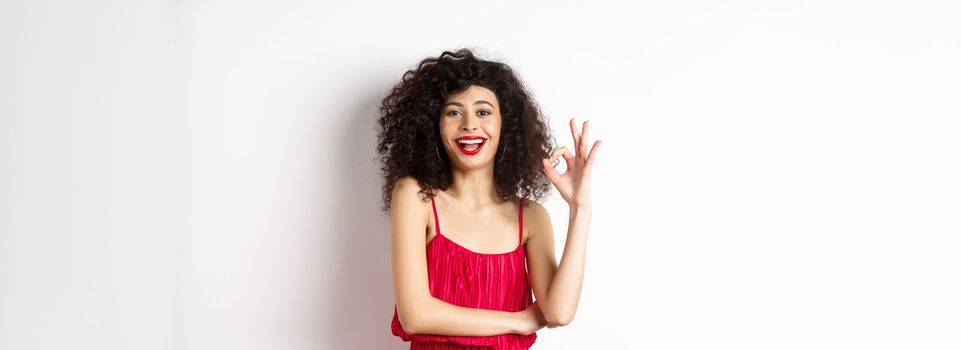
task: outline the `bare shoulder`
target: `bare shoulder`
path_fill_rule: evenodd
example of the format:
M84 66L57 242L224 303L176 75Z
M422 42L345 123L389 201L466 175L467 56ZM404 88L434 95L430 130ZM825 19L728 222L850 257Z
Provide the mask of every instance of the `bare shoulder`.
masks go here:
M409 176L408 176L397 179L395 182L394 189L395 192L410 192L408 191L419 192L422 188L422 187L417 180Z
M533 200L526 199L528 200L524 200L525 207L524 208L525 214L529 213L533 215L547 215L546 209L539 203Z
M536 235L538 232L542 232L551 229L550 224L550 218L549 213L544 206L534 200L525 200L524 215L524 221L530 236Z
M430 198L426 198L421 192L423 188L415 178L411 177L404 177L395 181L391 201L391 216L398 214L408 216L414 215L418 217L423 215L426 219L427 214L426 210Z
M393 191L393 197L400 197L399 199L409 202L416 200L422 202L426 201L421 192L423 188L417 180L412 177L408 176L399 179L395 181Z
M416 182L418 181L412 177L408 176L403 177L398 179L394 183L394 191L420 191L421 189L420 183Z

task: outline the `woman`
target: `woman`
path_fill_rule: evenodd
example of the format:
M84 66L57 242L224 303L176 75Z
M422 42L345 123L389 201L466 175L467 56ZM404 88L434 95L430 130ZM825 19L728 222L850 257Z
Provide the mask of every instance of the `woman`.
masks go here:
M384 209L390 211L393 274L396 303L391 327L392 333L411 343L411 349L528 349L536 339L537 329L567 325L575 315L583 278L587 235L591 212L589 184L592 164L601 141L597 140L588 151L588 121L579 132L572 118L570 122L575 152L563 147L551 151L551 136L540 110L513 71L505 64L478 59L467 48L423 60L415 69L409 70L382 103L377 147L382 163ZM547 211L536 201L548 192L552 183L570 207L569 230L560 266L554 254L554 235ZM553 169L560 156L566 160L567 170L562 175Z

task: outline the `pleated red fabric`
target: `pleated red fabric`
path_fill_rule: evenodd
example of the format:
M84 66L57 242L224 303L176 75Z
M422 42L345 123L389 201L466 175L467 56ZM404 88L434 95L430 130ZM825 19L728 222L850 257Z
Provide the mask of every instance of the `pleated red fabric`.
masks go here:
M435 297L448 303L464 307L477 308L513 312L522 311L532 304L532 293L529 284L526 263L526 252L521 243L511 252L490 254L474 252L445 237L441 232L435 202L431 197L435 223L436 235L427 245L426 254L430 292ZM391 329L393 334L411 342L410 349L478 349L509 350L528 349L535 342L537 335L505 334L490 336L452 336L421 334L408 334L400 324L395 305ZM523 241L523 198L518 204L519 242Z

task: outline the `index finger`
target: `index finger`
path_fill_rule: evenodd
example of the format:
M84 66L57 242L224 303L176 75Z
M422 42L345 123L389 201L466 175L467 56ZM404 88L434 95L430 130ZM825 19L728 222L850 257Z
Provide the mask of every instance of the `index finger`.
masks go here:
M580 136L576 126L574 118L571 118L569 122L573 138L574 138L574 148L575 152L579 152Z

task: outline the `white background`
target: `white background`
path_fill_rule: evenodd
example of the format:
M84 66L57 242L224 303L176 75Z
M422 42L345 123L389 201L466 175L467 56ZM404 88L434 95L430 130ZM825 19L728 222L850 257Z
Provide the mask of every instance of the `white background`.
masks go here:
M961 349L961 85L961 11L953 2L827 1L676 1L651 4L536 2L485 2L103 1L85 2L0 0L0 349L407 349L389 330L393 307L387 216L381 210L381 181L375 156L377 106L390 87L420 59L464 46L516 68L545 112L560 145L571 145L567 119L592 120L591 136L604 140L596 164L587 269L580 306L571 326L539 331L538 349ZM547 198L561 253L567 220L565 204L556 193Z

